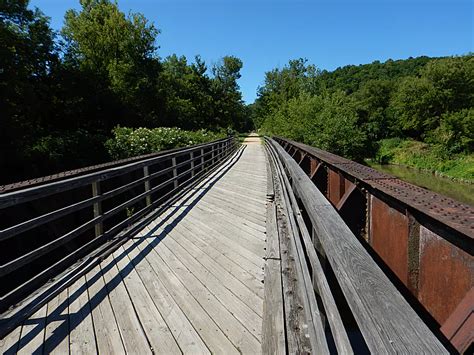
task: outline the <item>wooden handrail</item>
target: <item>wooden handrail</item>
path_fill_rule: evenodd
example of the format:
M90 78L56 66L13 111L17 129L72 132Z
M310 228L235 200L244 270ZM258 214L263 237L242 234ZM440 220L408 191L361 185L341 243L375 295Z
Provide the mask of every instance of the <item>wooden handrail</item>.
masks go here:
M0 242L15 238L26 238L22 234L53 222L57 219L81 213L87 208L93 207L92 217L78 226L74 226L66 233L48 240L32 250L28 250L0 265L0 277L6 276L40 258L80 236L91 229L95 230L94 237L89 239L86 246L92 242L110 239L126 226L160 204L194 180L198 179L210 169L231 155L236 149L235 138L230 138L176 151L160 156L78 177L70 178L0 195L0 209L16 208L27 202L42 201L55 193L54 199L64 193L90 185L91 195L73 203L9 226L0 231ZM0 298L0 309L5 309L18 295L22 294L40 281L37 276L42 275L44 270L40 269L34 276L27 279L19 286L9 291ZM144 207L125 218L121 217L113 226L105 226L104 222L138 203ZM128 180L111 190L102 193L100 185L120 176L132 177L133 181ZM107 209L103 211L102 202L141 186L143 191L126 199L112 200ZM80 244L60 260L73 260L78 258L84 251ZM173 162L172 166L150 173L150 168L165 162ZM151 184L155 179L171 172L172 176L154 186ZM178 162L177 157L186 157L183 161ZM142 176L136 177L137 172L141 172ZM165 187L167 190L158 195ZM184 167L184 171L177 170ZM172 184L172 188L167 187Z
M304 209L308 217L331 268L336 276L338 284L363 336L369 350L374 353L418 353L422 352L435 353L448 353L440 341L420 318L350 230L334 208L287 152L275 141L267 138L266 142L276 153L281 162L292 185L292 192L301 201L301 205L291 213L300 214L300 208ZM327 308L326 312L332 311Z
M69 178L54 182L6 193L0 195L0 209L17 204L26 202L60 192L62 192L87 185L97 181L101 181L116 177L147 166L151 166L167 160L174 157L175 158L180 157L194 151L201 151L208 148L212 148L221 142L221 140L207 144L189 148L185 148L181 150L127 164L122 166L115 167L87 174L82 176ZM229 138L225 142L234 138Z

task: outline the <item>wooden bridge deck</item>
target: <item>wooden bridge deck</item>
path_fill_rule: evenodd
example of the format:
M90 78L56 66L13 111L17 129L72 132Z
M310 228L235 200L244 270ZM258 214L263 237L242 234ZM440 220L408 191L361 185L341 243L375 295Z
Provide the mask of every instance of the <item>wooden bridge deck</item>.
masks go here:
M263 145L253 142L168 209L112 255L49 302L1 341L0 350L7 353L50 353L151 353L257 353L261 352L263 305L263 269L264 263L267 173Z

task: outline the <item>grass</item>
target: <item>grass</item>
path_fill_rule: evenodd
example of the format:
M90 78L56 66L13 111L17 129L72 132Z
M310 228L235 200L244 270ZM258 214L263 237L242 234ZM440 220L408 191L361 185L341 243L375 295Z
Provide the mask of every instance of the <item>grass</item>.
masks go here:
M385 164L397 164L420 169L431 171L439 175L470 182L474 182L474 154L459 154L450 156L443 153L438 146L412 140L404 140L397 138L393 138L380 141L380 146L375 159L378 163Z

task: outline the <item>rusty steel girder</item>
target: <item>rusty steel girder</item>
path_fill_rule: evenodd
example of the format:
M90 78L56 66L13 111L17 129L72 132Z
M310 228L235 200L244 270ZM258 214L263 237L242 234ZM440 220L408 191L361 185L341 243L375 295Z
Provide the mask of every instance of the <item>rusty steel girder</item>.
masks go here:
M285 147L285 143L295 148L315 158L327 166L336 180L335 176L341 172L345 179L364 183L371 187L378 190L431 217L473 239L474 237L474 208L445 196L436 193L403 181L391 175L379 171L328 152L296 142L279 138L275 138Z
M414 298L411 302L416 302L459 352L466 351L473 341L472 334L474 298L474 207L400 180L395 177L320 149L282 138L277 137L274 139L288 151L339 212L352 231L360 238L390 276Z

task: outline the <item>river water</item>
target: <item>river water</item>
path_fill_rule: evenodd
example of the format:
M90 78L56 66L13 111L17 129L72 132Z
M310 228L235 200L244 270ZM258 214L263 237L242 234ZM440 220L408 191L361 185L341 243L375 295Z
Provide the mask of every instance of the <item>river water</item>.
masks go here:
M402 180L452 198L460 202L466 203L474 207L474 184L463 183L454 181L447 178L437 176L429 172L419 170L397 165L382 165L370 163L370 167L375 169L395 176Z

